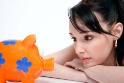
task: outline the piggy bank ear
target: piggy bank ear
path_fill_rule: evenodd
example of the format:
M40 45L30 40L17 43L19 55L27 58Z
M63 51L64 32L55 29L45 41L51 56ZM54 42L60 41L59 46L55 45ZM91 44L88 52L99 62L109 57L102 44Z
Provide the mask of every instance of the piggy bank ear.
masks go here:
M36 36L33 34L28 36L23 40L23 45L27 47L32 47L36 41Z

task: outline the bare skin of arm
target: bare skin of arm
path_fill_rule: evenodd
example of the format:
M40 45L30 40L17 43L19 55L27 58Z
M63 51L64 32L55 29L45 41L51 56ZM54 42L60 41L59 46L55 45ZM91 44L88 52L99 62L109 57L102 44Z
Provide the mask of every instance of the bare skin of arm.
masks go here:
M66 62L65 65L69 67L76 68L81 71L84 72L85 72L85 73L88 77L93 79L100 83L124 83L123 76L124 78L124 71L123 73L124 68L121 66L110 66L98 65L87 68L84 68L82 64L82 61L80 59L76 58L75 59L69 62Z
M75 51L73 47L73 44L59 51L49 55L48 56L47 54L45 58L52 57L54 57L55 63L57 63L63 65L67 62L70 61L74 60L73 59L78 57L75 53Z
M86 75L82 72L80 72L68 67L65 67L64 64L68 61L70 61L77 57L73 48L73 45L72 45L68 47L55 53L48 55L45 57L43 58L54 57L55 63L54 70L51 72L43 72L42 75L43 76L51 77L56 78L64 79L77 81L81 81L81 82L86 80Z
M76 58L78 58L78 57L75 53L73 46L74 45L70 45L70 46L64 49L52 54L46 56L43 58L54 57L55 62L55 66L53 71L51 72L43 72L42 75L43 76L51 77L56 78L65 79L70 80L84 82L95 83L97 82L93 80L87 76L86 76L84 72L75 70L75 69L68 67L64 66L65 63L71 61Z
M84 72L91 78L98 81L98 82L103 83L124 83L124 74L123 70L124 72L124 67L120 66L108 66L96 65L98 66L91 67L85 70Z
M57 64L55 64L54 70L50 72L44 72L43 71L42 76L56 78L63 79L75 81L82 82L86 82L86 78L87 80L85 73L84 73L80 71L78 71L74 69L67 67Z

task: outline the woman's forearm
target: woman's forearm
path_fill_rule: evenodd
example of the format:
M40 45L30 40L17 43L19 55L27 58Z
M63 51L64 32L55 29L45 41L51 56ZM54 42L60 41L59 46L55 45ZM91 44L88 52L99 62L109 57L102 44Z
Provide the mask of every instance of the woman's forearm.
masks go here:
M101 83L124 83L124 67L116 66L105 66L100 65L92 67L91 67L87 69L86 68L84 72L91 78Z
M71 68L66 67L58 64L55 64L55 69L53 71L49 72L44 72L43 71L42 76L44 76L56 78L64 79L69 80L78 81L85 82L86 80L86 76L83 72L75 70Z
M75 54L75 53L73 44L57 52L44 56L44 58L53 57L55 62L59 64L63 65L67 62L72 60L78 56Z

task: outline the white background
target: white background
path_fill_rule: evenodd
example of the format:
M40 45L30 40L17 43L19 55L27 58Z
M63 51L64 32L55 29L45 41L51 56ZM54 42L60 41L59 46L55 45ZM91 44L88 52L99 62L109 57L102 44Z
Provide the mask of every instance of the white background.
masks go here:
M36 42L40 52L43 51L45 56L46 55L55 52L64 48L71 44L72 42L68 33L69 33L68 18L68 8L74 5L80 1L81 0L0 0L0 41L4 40L13 39L17 39L22 40L27 36L30 34L35 34L37 39Z

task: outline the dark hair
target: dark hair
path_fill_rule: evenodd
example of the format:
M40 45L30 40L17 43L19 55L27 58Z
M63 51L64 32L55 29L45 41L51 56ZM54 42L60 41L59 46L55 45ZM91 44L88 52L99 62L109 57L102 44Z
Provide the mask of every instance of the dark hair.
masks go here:
M76 19L79 19L80 22L85 24L89 30L94 31L101 34L102 33L104 33L112 35L111 33L104 30L103 29L98 20L93 12L95 12L99 14L104 22L105 22L111 27L115 22L117 22L115 23L120 22L124 25L124 1L122 0L83 0L76 5L71 8L70 7L69 14L68 13L69 17L69 18L71 22L75 28L76 29L81 32L88 32L82 29L84 28L78 26L76 22ZM123 32L121 37L118 40L118 44L117 42L118 47L116 49L117 56L117 60L120 66L124 65L123 64L122 61L124 58L124 32Z

